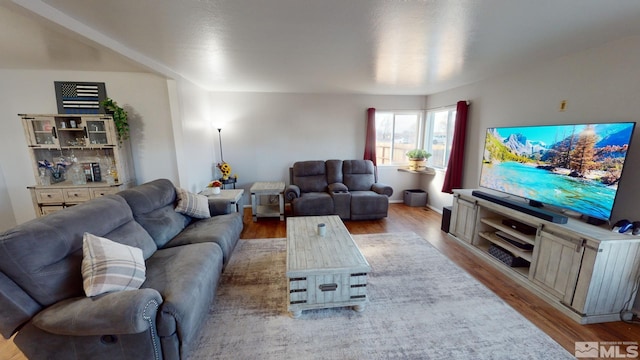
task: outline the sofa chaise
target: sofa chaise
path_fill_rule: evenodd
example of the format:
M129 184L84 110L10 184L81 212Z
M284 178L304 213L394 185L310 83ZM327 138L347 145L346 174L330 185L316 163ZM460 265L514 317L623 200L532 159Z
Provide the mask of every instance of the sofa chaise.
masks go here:
M231 256L242 230L242 216L238 213L228 213L228 204L197 197L212 216L208 218L196 219L173 210L180 193L169 180L160 179L111 195L104 196L22 224L0 234L0 332L7 339L17 332L14 342L29 359L179 359L188 354L190 344L199 336L199 329L214 299L221 272ZM139 256L146 269L139 288L125 291L112 291L88 297L86 285L96 280L84 278L85 270L91 271L93 267L84 265L88 254L99 257L101 248L87 246L89 239L100 239L105 244L113 244Z
M345 220L367 220L385 218L388 212L389 197L393 194L393 190L390 186L377 182L377 175L376 168L370 160L329 160L323 161L314 160L295 162L290 170L290 184L285 191L285 197L291 204L293 216L334 215L338 215Z

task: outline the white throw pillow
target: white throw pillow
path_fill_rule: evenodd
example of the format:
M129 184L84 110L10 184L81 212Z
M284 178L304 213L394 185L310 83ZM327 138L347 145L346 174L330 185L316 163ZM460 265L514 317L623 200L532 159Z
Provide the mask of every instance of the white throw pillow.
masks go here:
M83 254L82 267L83 285L85 292L88 297L96 296L108 292L139 289L145 280L146 270L143 254L141 249L112 241L108 239L96 236L89 233L84 233L83 240Z
M175 208L175 211L194 218L202 219L211 217L209 209L208 200L207 196L192 193L180 188L176 188L177 200L177 204Z

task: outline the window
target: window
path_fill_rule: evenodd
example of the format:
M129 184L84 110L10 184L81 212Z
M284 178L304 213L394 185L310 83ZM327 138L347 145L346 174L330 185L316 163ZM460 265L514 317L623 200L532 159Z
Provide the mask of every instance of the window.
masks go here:
M407 111L376 111L376 148L377 164L382 165L406 165L408 161L405 155L407 151L417 148L423 148L433 155L428 162L433 168L445 168L449 158L455 121L456 111L454 107L425 112L421 110Z
M397 164L402 164L407 162L405 154L408 151L417 148L422 138L420 136L420 127L422 124L422 111L393 112L381 111L376 111L376 149L377 163L386 165Z
M454 107L427 112L427 128L425 134L425 139L424 148L433 155L429 160L430 167L439 168L446 168L450 155L455 124L456 110Z

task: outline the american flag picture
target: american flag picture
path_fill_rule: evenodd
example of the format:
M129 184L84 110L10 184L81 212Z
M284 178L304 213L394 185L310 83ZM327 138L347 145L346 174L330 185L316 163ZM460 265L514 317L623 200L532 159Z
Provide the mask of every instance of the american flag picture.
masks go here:
M71 82L54 82L58 107L58 112L62 114L97 114L103 112L99 103L106 98L105 83Z

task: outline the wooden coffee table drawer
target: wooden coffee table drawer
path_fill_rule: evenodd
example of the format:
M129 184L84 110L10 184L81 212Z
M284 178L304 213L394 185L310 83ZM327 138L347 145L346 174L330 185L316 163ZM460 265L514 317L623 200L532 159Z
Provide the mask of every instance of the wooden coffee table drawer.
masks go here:
M90 200L89 190L85 188L72 188L63 190L64 198L65 202L71 203L75 203L84 202Z
M336 304L345 302L366 301L366 287L367 273L343 273L337 274L311 276L300 278L289 278L289 293L291 305L302 304L310 305L319 304Z
M64 198L63 193L61 189L36 189L35 192L38 204L39 203L45 204L50 203L64 203Z

